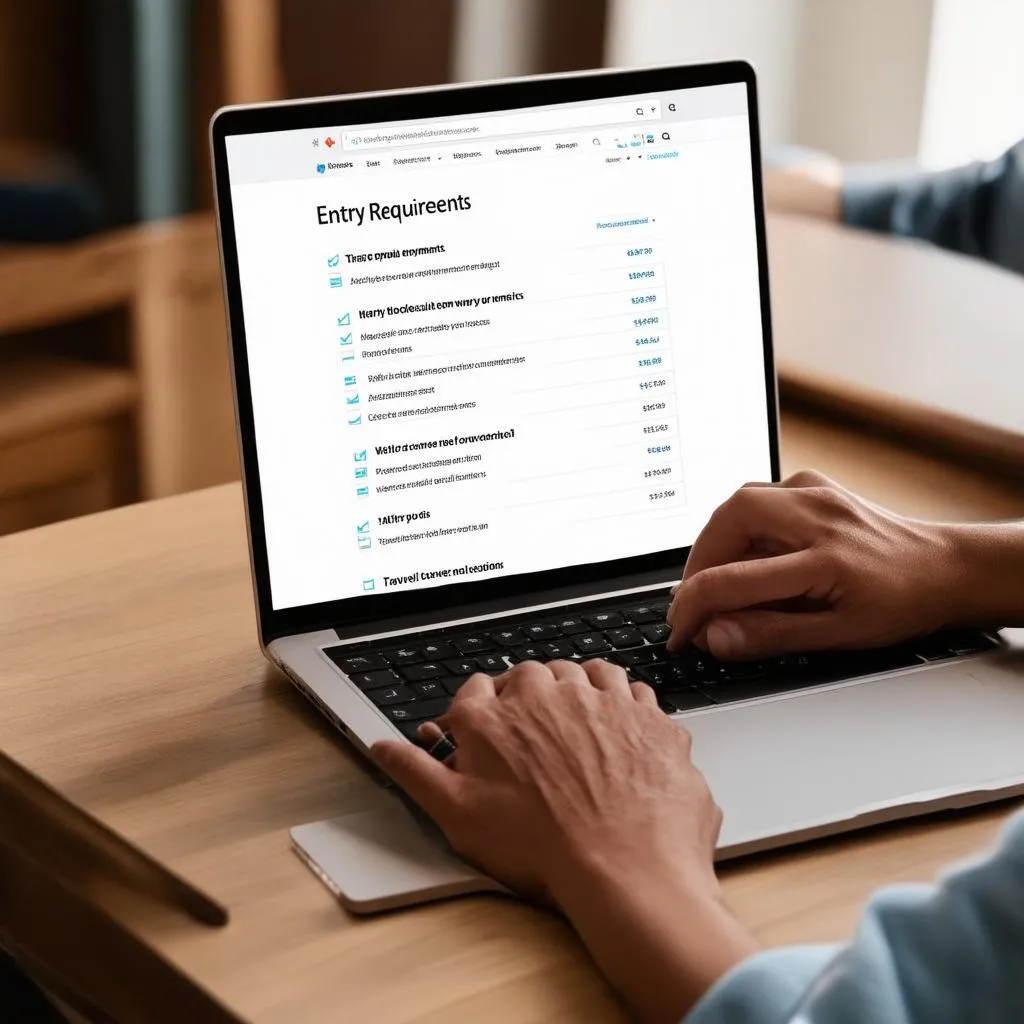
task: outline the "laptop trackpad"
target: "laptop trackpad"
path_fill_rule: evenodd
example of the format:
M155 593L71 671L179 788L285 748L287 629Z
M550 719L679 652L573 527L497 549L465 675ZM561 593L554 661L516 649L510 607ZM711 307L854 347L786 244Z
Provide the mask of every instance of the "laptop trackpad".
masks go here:
M508 893L504 887L461 860L448 846L440 832L428 821L411 811L396 795L385 793L375 808L291 829L291 835L296 852L350 912L368 914L471 893Z
M1024 651L984 658L682 717L681 722L694 736L694 761L703 772L725 815L718 853L726 856L926 812L980 803L1024 791Z

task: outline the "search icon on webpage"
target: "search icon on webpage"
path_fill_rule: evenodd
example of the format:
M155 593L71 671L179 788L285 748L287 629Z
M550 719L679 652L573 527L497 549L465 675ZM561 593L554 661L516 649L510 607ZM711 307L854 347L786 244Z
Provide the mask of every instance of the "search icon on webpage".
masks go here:
M676 104L672 102L667 104L667 109L671 112L676 112Z
M663 141L670 141L671 137L669 132L665 131L666 132L662 132L661 137Z

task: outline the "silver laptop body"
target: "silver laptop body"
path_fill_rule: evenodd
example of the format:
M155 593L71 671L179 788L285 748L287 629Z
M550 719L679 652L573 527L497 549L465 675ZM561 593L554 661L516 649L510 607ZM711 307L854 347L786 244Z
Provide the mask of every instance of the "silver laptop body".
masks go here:
M337 665L340 647L353 656L414 646L417 637L566 616L598 601L637 606L666 594L710 511L747 479L780 479L754 73L736 62L639 71L593 73L231 108L217 112L211 135L254 587L262 650L358 749L407 733L380 700ZM693 735L695 756L725 814L719 854L728 856L939 809L969 805L1024 793L1024 631L1007 630L992 650L675 713Z

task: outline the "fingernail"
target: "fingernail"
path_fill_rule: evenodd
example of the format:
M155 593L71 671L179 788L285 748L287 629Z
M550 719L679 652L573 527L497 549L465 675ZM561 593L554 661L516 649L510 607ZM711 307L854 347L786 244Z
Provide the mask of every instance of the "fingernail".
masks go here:
M716 657L731 658L738 657L742 652L745 641L743 630L734 622L727 620L722 620L713 622L707 629L706 634L707 646Z

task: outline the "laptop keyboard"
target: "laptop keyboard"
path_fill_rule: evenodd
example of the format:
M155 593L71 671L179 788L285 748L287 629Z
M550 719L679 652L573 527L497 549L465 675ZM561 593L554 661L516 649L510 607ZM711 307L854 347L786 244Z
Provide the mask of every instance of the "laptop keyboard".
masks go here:
M477 671L498 675L520 661L606 659L625 668L630 679L651 684L662 709L669 714L722 705L986 651L999 645L994 638L978 630L948 630L892 647L870 650L831 651L788 655L749 662L721 662L694 646L672 654L666 651L668 594L664 592L644 599L569 606L527 618L502 618L403 635L399 638L327 647L324 652L408 738L415 740L419 723L442 715L461 686Z

